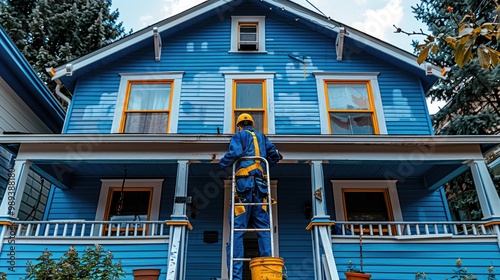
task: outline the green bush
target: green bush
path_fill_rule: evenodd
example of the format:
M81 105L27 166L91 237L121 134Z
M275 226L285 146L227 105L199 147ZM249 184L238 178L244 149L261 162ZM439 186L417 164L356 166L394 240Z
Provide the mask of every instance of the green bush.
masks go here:
M462 266L462 262L460 258L456 260L456 269L453 269L454 273L451 277L452 279L465 280L479 280L472 274L467 272L467 268ZM495 267L491 266L488 269L488 274L486 280L495 280L497 279L495 274L494 273L494 268ZM415 280L432 280L423 272L417 272L415 278ZM448 280L448 278L444 279Z
M105 252L100 245L96 244L93 248L88 246L84 253L80 256L74 246L71 246L57 262L51 258L52 254L47 248L37 259L38 263L34 264L28 260L27 275L24 279L31 280L59 280L68 279L91 280L97 279L110 280L120 279L126 275L121 265L121 261L113 263L113 254L109 251Z

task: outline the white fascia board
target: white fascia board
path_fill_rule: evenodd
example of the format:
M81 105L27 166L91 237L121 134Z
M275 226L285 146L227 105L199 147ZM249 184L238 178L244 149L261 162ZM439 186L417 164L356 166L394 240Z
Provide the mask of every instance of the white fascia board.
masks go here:
M32 143L47 144L97 143L101 144L124 143L176 143L180 144L185 143L189 144L220 143L228 144L232 134L215 135L195 134L190 135L182 134L166 134L162 135L154 134L150 135L138 134L27 134L18 134L16 135L0 135L0 144L13 144ZM373 144L382 145L446 145L469 144L500 144L500 135L469 135L427 136L403 135L269 135L270 141L278 143L321 144L340 144L369 145Z
M148 30L146 29L138 32L125 38L84 56L68 63L73 64L73 72L75 72L79 69L96 62L104 58L130 46L145 40L153 38L153 28L157 27L158 33L160 33L182 23L197 17L202 14L226 4L226 1L215 1L215 2L199 8L191 12L185 12L185 15L172 20L164 24L158 21L159 26L151 25ZM66 75L66 64L55 68L56 72L52 78L53 81ZM163 20L168 21L168 19Z

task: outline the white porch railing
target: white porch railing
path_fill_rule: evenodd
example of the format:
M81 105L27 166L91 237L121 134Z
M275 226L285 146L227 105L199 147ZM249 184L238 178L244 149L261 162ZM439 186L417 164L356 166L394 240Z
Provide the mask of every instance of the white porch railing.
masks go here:
M388 222L355 222L337 221L332 227L332 232L333 236L359 236L360 232L365 236L373 236L399 238L450 237L456 236L459 237L467 237L482 236L497 237L497 224L490 225L486 222L406 222L402 221Z
M15 237L18 238L99 238L107 237L122 238L131 238L152 237L165 238L169 236L170 226L167 226L165 221L132 221L128 222L122 221L118 222L114 221L95 221L73 220L59 220L57 221L23 221L15 222L10 226L11 230L15 228Z

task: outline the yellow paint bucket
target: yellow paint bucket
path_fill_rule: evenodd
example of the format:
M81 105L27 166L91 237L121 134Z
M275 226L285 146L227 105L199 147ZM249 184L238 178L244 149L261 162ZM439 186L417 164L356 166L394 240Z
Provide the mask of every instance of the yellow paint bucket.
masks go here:
M252 259L249 264L250 271L251 269L252 280L283 280L283 270L284 262L283 258L277 257L258 257Z

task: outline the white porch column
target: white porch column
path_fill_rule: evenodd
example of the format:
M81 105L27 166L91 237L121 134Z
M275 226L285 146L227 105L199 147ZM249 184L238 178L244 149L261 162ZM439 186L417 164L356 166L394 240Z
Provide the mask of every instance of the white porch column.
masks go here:
M314 265L314 271L315 279L323 279L323 275L330 280L339 280L339 278L335 260L333 253L330 230L334 222L330 221L330 217L327 213L326 202L324 187L324 179L322 165L322 161L312 161L311 166L311 178L313 209L314 215L310 223L305 229L311 231Z
M170 225L170 239L168 257L167 280L185 280L186 260L188 233L187 229L191 230L193 228L187 219L186 210L187 190L189 163L187 160L179 160L178 164L173 211L171 216L172 220L167 221L167 225Z
M324 185L323 186L324 181L322 165L322 161L312 161L311 166L311 175L312 173L311 180L312 180L311 184L312 188L313 214L313 220L320 219L325 219L329 220L331 216L327 215L325 196Z
M175 192L175 196L176 200L174 202L173 211L171 217L173 219L179 219L183 220L187 219L186 210L186 202L181 199L186 197L187 193L188 174L189 164L188 160L182 160L178 161L178 165L176 181Z
M496 219L500 218L500 199L496 191L495 186L491 178L486 165L483 158L483 160L473 160L468 163L471 169L474 182L476 188L484 219L486 220L491 219Z
M19 207L21 203L22 196L24 192L27 177L31 166L31 162L27 160L15 160L14 167L10 170L9 174L10 178L0 206L0 219L11 218L16 218L19 211Z

